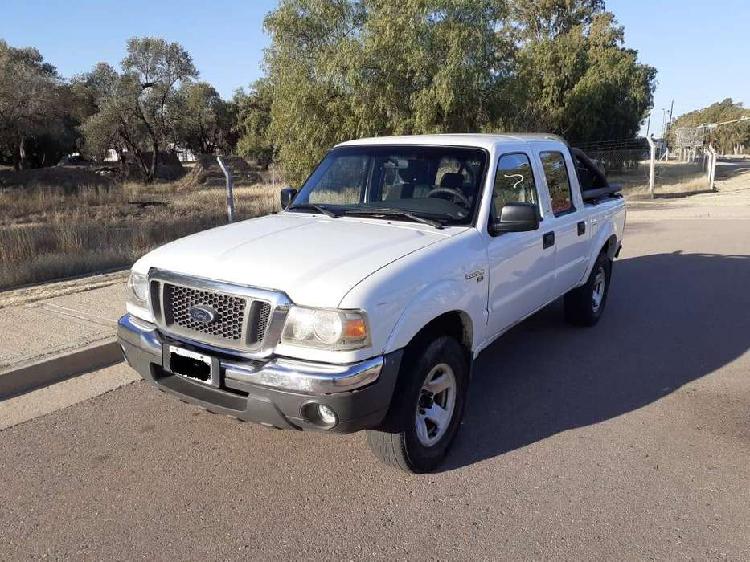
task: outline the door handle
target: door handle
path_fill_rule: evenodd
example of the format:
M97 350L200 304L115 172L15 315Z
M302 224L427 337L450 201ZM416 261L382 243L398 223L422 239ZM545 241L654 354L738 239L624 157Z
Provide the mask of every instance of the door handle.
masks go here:
M579 236L585 234L586 230L586 225L585 221L581 221L577 223L577 232Z
M543 235L543 249L546 249L552 246L554 246L555 242L555 231L551 231L546 233Z

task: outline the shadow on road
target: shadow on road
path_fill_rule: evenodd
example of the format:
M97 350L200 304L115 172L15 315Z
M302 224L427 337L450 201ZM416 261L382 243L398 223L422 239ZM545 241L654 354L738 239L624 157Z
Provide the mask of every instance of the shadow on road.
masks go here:
M670 192L654 193L654 199L680 199L697 195L701 194L716 193L716 191L711 189L705 188L707 189L701 189L690 191L682 191Z
M742 158L732 157L722 157L718 159L716 171L716 180L726 180L745 173L750 172L750 160Z
M559 301L510 331L481 355L475 369L465 420L443 470L450 470L493 457L567 430L600 422L645 406L736 359L750 347L750 256L727 256L677 253L651 255L616 261L612 289L604 318L594 329L573 328L564 323Z

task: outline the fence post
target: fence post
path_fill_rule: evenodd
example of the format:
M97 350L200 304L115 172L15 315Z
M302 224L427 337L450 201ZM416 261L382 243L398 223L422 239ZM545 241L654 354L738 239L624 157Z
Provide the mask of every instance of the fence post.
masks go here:
M228 222L231 223L234 221L235 208L234 210L233 187L233 181L231 171L224 163L220 156L217 156L216 159L225 177L226 183L226 196L227 206Z
M654 197L655 179L655 173L656 151L656 145L652 137L646 137L650 147L650 157L649 180L649 188L652 199Z
M709 162L709 169L708 173L709 183L709 188L711 191L715 191L715 176L717 157L717 153L713 146L709 143L708 149L710 153Z

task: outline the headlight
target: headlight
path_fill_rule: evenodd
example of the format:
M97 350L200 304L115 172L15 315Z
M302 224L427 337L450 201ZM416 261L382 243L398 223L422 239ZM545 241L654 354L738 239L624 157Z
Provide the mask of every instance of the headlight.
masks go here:
M334 350L347 350L358 349L369 345L369 333L366 316L360 311L306 308L294 306L289 310L282 336L282 342L292 344L309 346Z
M147 275L140 274L135 272L131 272L127 284L128 293L127 297L129 302L134 305L141 308L147 308L148 300L148 279Z

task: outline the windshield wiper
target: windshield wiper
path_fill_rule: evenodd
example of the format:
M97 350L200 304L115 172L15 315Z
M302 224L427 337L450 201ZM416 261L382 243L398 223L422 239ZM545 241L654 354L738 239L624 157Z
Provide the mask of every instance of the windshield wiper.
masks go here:
M390 216L395 217L403 217L419 223L426 224L434 227L437 229L444 229L444 224L438 220L430 219L417 215L409 211L391 208L362 208L360 209L348 209L343 211L343 214L348 215L377 216L382 216L386 217Z
M331 218L338 218L340 215L334 212L328 208L321 205L308 203L302 203L302 204L290 206L289 210L299 209L302 210L314 210L326 215Z

